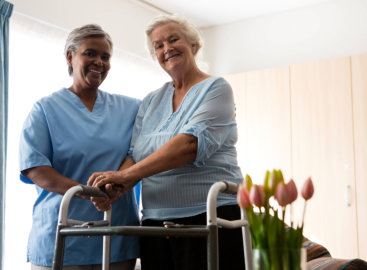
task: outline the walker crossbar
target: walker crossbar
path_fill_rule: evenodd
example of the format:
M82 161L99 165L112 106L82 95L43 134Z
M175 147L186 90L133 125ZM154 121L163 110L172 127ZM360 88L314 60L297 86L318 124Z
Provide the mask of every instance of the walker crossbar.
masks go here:
M165 227L133 226L112 226L90 227L72 226L74 222L67 221L68 208L71 198L77 194L87 196L106 196L106 194L94 187L77 186L68 190L65 194L60 207L59 222L55 246L55 252L52 270L61 270L63 265L63 256L66 236L101 236L108 237L108 243L104 243L103 252L104 250L102 270L109 270L109 251L110 246L109 239L111 235L127 235L142 236L165 237L206 237L207 241L207 256L208 270L219 270L218 241L218 227L233 228L237 228L242 227L242 231L244 244L245 261L246 269L252 270L252 254L251 241L245 212L241 210L241 220L230 221L217 218L216 205L218 194L221 193L237 194L238 185L231 182L222 181L213 184L208 193L207 202L207 225L185 225L173 224L173 226ZM105 220L110 220L111 211L105 212ZM104 252L106 248L108 252Z

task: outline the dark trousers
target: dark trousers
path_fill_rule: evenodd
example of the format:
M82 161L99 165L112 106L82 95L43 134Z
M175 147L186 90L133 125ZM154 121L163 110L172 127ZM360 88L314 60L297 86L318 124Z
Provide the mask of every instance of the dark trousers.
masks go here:
M142 270L207 270L207 245L206 238L171 237L167 238L157 237L141 237L141 262ZM219 257L219 270L245 270L242 236L241 229L229 229L219 228L218 233ZM218 217L229 220L233 220L240 219L240 208L236 205L230 205L217 208L217 213ZM206 225L206 212L197 216L168 220L178 224L197 225ZM163 226L163 221L149 220L144 220L142 226Z

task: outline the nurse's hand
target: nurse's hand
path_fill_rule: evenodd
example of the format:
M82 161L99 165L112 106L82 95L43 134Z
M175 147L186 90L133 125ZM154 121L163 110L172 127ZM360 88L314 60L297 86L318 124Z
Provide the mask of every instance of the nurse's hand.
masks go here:
M106 211L110 209L111 209L111 203L110 199L105 198L101 197L91 197L90 199L94 205L97 209L99 211Z
M121 197L121 192L118 191L112 188L113 187L109 184L107 185L102 187L101 190L107 194L109 198L99 197L90 197L90 199L96 208L100 211L106 211L110 209L112 203Z

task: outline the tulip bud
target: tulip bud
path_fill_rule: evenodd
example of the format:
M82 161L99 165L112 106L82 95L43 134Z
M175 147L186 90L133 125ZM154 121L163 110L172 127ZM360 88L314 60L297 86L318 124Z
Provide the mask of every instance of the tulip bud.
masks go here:
M237 194L237 199L239 206L243 209L247 210L251 208L250 197L249 199L249 194L245 186L241 185L240 184Z
M277 177L277 181L280 182L284 182L284 178L281 170L274 170L275 173Z
M279 205L284 207L285 206L289 203L290 199L289 198L288 192L285 184L283 183L279 183L276 188L275 194L275 198L278 202Z
M294 181L293 180L292 178L286 185L286 188L288 193L289 201L288 203L292 203L293 202L297 199L298 193L297 188Z
M267 171L266 174L264 182L264 190L267 197L269 198L274 195L277 186L280 182L284 183L284 179L281 170L275 170L275 169L271 172Z
M244 181L244 185L248 192L250 191L253 184L251 177L247 174L246 175Z
M309 200L313 195L314 191L314 188L313 183L311 177L309 177L304 184L301 192L302 196L305 200Z
M270 192L270 188L272 181L273 183L274 178L275 178L273 173L268 171L267 170L264 178L264 192L267 194L271 193Z
M258 207L260 207L264 205L265 203L265 195L263 189L263 187L259 185L253 185L250 191L250 202Z

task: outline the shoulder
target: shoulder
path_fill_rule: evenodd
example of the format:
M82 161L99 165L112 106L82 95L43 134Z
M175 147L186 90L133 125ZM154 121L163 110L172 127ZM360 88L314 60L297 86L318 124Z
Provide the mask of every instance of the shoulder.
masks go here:
M55 92L47 96L45 96L41 98L34 103L25 120L23 124L23 129L32 129L36 131L40 130L40 127L48 125L47 124L47 116L50 112L54 111L61 102L60 101L60 97L62 90L63 89L60 90Z
M233 99L233 91L230 84L223 78L221 77L211 77L207 80L209 80L212 82L208 88L207 89L207 94L213 97L221 98L226 97Z
M223 88L231 90L231 87L229 83L222 77L211 77L206 80L209 80L213 83L211 83L211 88Z
M114 105L123 105L124 107L128 106L133 107L139 107L142 101L136 98L135 98L120 94L113 94L100 90L99 91L100 94L109 104Z
M50 94L39 99L37 102L41 103L45 103L57 101L59 99L65 96L67 91L67 89L65 88L63 88Z
M173 91L173 86L172 82L166 82L163 86L149 93L148 95L144 97L143 101L143 105L147 105L151 103L151 102L160 101L169 91Z
M202 96L200 97L205 98L210 100L220 98L224 95L230 95L232 94L232 90L230 85L229 84L224 78L220 77L208 77L196 85L197 96L196 94L194 98Z
M35 112L45 110L47 110L48 107L52 108L56 105L60 103L60 100L62 100L65 94L66 90L67 89L63 88L59 90L41 98L34 103L31 112Z
M161 95L165 95L167 91L168 91L173 87L173 83L171 82L166 82L163 86L149 93L144 99L149 99L161 96Z

